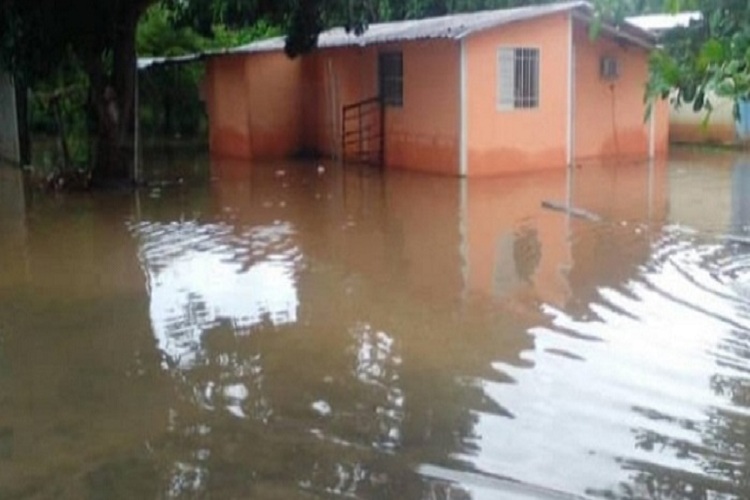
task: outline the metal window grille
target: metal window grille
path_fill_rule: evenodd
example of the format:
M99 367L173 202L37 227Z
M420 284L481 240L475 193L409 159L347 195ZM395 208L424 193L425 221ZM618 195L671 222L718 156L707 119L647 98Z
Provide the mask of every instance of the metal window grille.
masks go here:
M380 95L385 105L395 106L399 107L403 106L403 58L401 52L392 52L390 53L382 53L379 57L379 85Z
M539 49L533 48L501 48L498 52L498 109L505 110L522 108L536 108L539 104Z

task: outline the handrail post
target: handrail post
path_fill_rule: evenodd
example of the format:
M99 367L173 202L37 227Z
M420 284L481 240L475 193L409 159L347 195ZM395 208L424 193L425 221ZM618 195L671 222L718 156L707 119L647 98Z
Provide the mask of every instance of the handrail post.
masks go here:
M341 142L340 140L341 155L340 157L343 164L346 164L346 127L347 109L345 106L342 110L341 131Z
M385 115L384 102L380 96L376 96L343 106L341 117L341 160L344 165L347 161L348 146L352 146L359 162L372 163L379 160L381 168L384 164L385 134ZM379 137L375 135L377 130L375 120L379 112L380 117L379 132ZM373 147L379 147L378 156L373 156ZM356 124L352 124L352 130L348 129L347 123L356 120Z
M365 152L364 143L364 130L362 126L362 110L365 106L360 106L356 109L359 111L358 122L359 120L359 161L361 161L364 156L364 150Z
M386 125L385 121L386 119L385 104L381 96L378 97L378 102L380 114L380 138L379 143L380 163L380 167L383 168L385 167L385 143Z

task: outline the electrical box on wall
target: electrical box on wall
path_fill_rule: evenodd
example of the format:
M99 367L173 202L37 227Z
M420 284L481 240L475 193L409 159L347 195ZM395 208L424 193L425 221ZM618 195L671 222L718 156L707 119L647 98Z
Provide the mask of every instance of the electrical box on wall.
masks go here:
M616 80L619 76L620 71L618 59L612 56L603 56L600 60L600 77L605 80Z

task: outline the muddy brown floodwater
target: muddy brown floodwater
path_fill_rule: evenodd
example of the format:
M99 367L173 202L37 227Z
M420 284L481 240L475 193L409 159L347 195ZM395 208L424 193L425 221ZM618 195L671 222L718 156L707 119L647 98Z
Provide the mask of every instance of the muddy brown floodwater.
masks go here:
M677 152L667 164L607 165L490 180L460 180L314 163L254 165L198 158L173 165L154 160L147 165L155 177L180 174L186 181L139 191L39 196L24 190L16 171L0 169L0 499L302 498L437 499L622 498L688 499L750 498L750 156ZM580 218L541 207L544 200L586 210Z

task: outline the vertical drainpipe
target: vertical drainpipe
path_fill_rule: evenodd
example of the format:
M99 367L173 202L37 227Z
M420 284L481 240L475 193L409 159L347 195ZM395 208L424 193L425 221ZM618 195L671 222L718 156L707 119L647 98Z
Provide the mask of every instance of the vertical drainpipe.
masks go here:
M467 119L468 115L467 102L467 65L466 42L466 38L460 38L460 55L459 110L459 175L462 177L468 177L468 124Z
M649 118L649 147L648 156L649 160L653 160L655 157L655 125L657 108L657 104L656 100L652 99L651 104L651 110Z
M567 133L566 156L567 166L571 168L574 164L575 156L574 148L575 140L575 58L573 38L574 36L574 27L573 12L571 11L568 17L568 52L567 77L568 83L567 122Z

